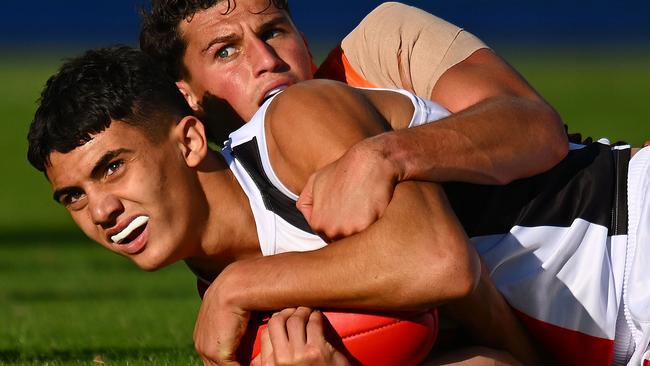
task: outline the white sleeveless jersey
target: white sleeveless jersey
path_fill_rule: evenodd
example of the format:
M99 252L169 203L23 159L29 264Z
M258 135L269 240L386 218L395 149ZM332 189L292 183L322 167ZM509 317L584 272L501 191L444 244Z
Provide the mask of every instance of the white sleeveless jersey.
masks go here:
M443 184L450 202L475 247L488 267L492 280L536 340L547 348L560 365L649 365L647 347L650 340L650 277L645 269L650 257L650 149L644 149L629 161L629 147L620 148L598 143L573 147L566 159L548 172L503 186L487 186L458 183ZM245 126L231 134L222 152L235 176L248 196L255 219L262 254L269 255L290 251L314 250L327 245L310 228L295 206L297 195L287 189L277 177L271 165L265 140L264 117L271 100L268 100ZM447 116L448 112L438 105L400 91L411 99L415 107L412 126Z
M247 195L255 218L260 246L263 255L270 255L285 252L314 250L327 245L323 240L312 232L304 218L294 206L299 196L287 188L276 175L271 165L265 138L265 114L274 97L266 101L249 122L231 134L225 143L222 153L233 173ZM412 127L443 118L450 114L447 110L436 103L422 99L406 91L400 90L391 90L409 97L414 107L414 113L409 126Z

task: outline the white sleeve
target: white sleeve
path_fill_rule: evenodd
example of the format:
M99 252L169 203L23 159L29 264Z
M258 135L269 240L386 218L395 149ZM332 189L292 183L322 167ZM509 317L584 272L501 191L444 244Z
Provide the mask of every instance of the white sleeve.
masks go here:
M408 126L410 128L436 121L449 116L452 113L438 103L420 97L406 90L400 89L372 88L372 90L380 90L396 92L408 97L411 101L414 107L414 112L411 120ZM365 90L369 88L361 88Z
M410 128L436 121L449 116L451 114L448 110L437 103L417 96L407 91L405 95L409 96L414 106L414 113L408 128Z

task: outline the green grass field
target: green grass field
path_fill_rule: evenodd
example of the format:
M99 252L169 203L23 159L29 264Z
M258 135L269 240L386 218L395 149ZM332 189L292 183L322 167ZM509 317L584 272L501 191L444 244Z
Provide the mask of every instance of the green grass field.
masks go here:
M199 302L194 289L194 279L181 264L151 274L143 273L121 257L109 255L102 249L82 240L64 242L54 239L41 241L5 243L0 244L0 276L3 280L0 296L0 365L92 365L102 361L109 365L182 365L201 364L193 349L192 330Z
M0 60L0 106L3 132L0 136L0 166L3 170L0 220L0 365L177 365L200 364L193 351L191 336L198 303L192 275L180 264L156 273L143 273L122 258L108 254L80 236L63 210L53 203L47 181L26 163L26 133L40 89L46 79L56 68L58 62L32 56L19 61ZM549 52L535 55L506 52L507 57L558 110L572 130L597 137L608 136L613 140L626 140L636 145L650 138L650 93L650 54L620 54L607 58L602 55L563 51L558 53Z

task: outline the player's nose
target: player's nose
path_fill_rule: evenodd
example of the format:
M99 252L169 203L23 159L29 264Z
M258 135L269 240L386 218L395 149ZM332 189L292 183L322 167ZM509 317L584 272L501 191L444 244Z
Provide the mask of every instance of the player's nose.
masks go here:
M255 75L259 76L267 72L277 72L288 66L277 53L275 49L271 45L258 38L256 38L249 41L247 57L248 55L248 60L251 64Z
M94 224L106 228L115 225L117 217L125 210L119 198L113 194L102 192L96 192L91 196L89 193L88 201L92 219Z

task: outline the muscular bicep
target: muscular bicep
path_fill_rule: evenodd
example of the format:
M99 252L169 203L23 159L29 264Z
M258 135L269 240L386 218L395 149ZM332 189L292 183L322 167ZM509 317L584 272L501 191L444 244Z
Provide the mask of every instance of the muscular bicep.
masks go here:
M430 98L443 106L452 112L458 112L489 98L501 96L515 96L537 101L542 100L538 93L529 85L521 75L504 60L489 49L479 49L463 61L455 65L443 73L431 92Z
M311 252L287 253L246 261L235 262L229 270L239 271L238 282L228 289L249 309L271 309L300 305L326 307L380 309L405 309L428 308L455 298L465 296L473 290L477 281L479 270L478 256L470 246L466 237L452 212L441 188L433 183L415 182L399 183L384 216L362 232L331 243L323 248Z

